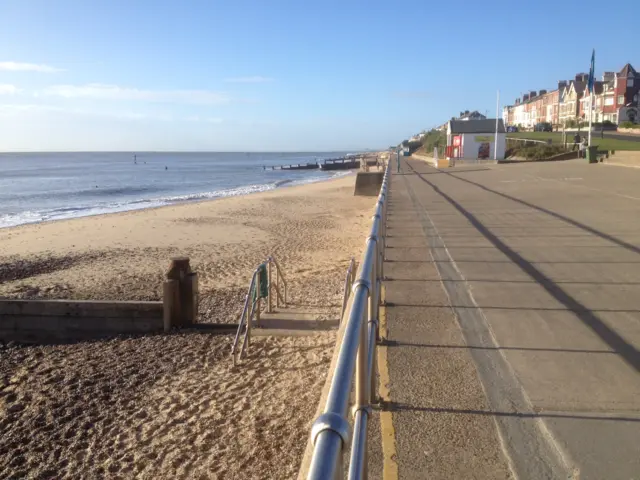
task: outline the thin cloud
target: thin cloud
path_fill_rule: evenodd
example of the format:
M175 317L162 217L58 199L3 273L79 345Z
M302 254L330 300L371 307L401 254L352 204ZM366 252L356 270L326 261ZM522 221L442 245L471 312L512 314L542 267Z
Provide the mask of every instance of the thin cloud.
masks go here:
M16 72L21 71L27 71L45 73L52 73L64 71L63 69L58 68L43 64L24 63L22 62L4 61L6 62L0 62L0 71L12 71Z
M0 95L14 95L20 92L21 90L15 86L14 85L6 84L0 84Z
M180 119L180 120L188 122L201 123L214 123L218 124L223 122L223 119L218 117L204 117L197 115L192 115L190 116L184 117Z
M407 91L401 91L393 92L393 97L398 98L415 99L422 98L426 98L430 96L430 92L421 90L417 90L413 91L409 90Z
M230 83L264 83L273 82L274 80L273 78L261 76L249 76L245 77L240 77L228 78L223 81Z
M149 90L105 84L89 84L85 85L55 85L46 88L40 93L45 96L53 96L67 98L82 98L106 100L140 101L166 103L183 103L199 105L215 105L228 103L232 100L226 93L206 90Z

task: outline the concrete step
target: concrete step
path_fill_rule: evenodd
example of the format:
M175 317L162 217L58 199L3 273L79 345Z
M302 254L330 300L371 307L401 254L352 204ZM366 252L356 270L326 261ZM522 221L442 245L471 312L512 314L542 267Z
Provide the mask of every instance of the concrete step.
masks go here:
M271 313L262 312L259 324L254 321L252 335L261 336L296 336L313 335L319 332L338 329L339 323L339 319L322 320L322 314L317 312L311 312L308 310L296 308L281 308Z

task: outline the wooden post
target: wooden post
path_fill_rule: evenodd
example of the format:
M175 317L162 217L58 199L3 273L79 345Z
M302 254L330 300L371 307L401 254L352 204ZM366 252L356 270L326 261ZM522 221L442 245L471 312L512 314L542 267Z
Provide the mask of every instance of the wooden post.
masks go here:
M167 275L167 280L174 280L178 282L178 298L176 308L178 321L176 322L178 326L183 326L192 324L194 320L194 313L196 309L194 306L194 298L192 280L189 278L192 273L190 266L190 261L188 257L173 257Z
M178 310L177 312L178 288L179 286L177 280L166 280L163 285L163 317L164 331L167 332L171 330L171 328L177 325L179 321Z
M186 308L185 315L189 324L193 324L197 322L198 308L198 296L199 292L198 275L195 271L188 274L185 280L185 293L191 301L184 307Z

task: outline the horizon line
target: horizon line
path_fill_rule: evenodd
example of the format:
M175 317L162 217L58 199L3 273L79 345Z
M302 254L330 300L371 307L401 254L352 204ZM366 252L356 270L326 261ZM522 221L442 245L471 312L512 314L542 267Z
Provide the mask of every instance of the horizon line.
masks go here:
M132 154L143 153L325 153L329 153L353 151L379 151L386 150L389 148L347 148L345 149L300 150L32 150L0 151L0 155L7 154L24 154L67 153L128 153Z

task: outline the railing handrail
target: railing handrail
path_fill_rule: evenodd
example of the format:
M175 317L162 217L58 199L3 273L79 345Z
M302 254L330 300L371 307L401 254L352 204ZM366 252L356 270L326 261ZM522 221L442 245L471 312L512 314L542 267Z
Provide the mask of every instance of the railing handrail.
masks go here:
M323 413L314 422L311 432L313 450L307 478L314 480L343 479L342 461L345 447L352 443L348 479L359 480L367 477L367 424L372 400L375 396L375 369L376 347L379 336L379 296L381 281L383 277L383 261L386 227L387 193L390 163L388 161L373 218L372 225L357 277L352 286L352 299L343 330L343 334ZM354 374L356 379L353 436L350 425L346 417Z
M509 141L518 141L536 143L544 144L548 144L549 143L545 140L538 140L525 138L515 137L507 137L505 138Z
M232 346L231 351L234 367L237 363L238 357L238 344L244 328L245 333L240 352L240 359L244 356L246 350L250 343L251 329L251 325L255 313L259 325L260 317L260 283L259 274L262 268L266 268L268 273L267 288L267 311L271 313L273 308L272 295L272 289L276 291L276 306L279 307L281 298L285 308L287 301L287 284L283 273L277 261L274 256L269 256L264 262L260 263L253 272L240 318L237 331ZM275 265L276 275L276 280L275 284L272 282L271 265ZM282 294L280 291L280 283L281 279L284 287ZM252 300L253 290L257 289L255 300Z
M285 277L281 269L279 264L276 259L275 256L269 256L267 261L272 261L276 268L282 280L284 285L286 286L287 282Z
M251 305L251 312L253 312L253 304L255 303L250 301L251 297L260 268L264 264L260 264L254 271L252 275L248 291L245 297L245 301L239 322L238 328L236 334L234 341L232 345L231 353L233 358L233 364L236 365L237 361L237 350L238 342L240 338L244 324L246 320L248 310ZM246 333L245 335L245 341L243 341L243 351L246 338Z
M353 283L355 279L356 269L356 262L354 256L350 260L348 268L346 273L345 278L343 293L343 300L341 312L340 317L340 322L342 322L347 305Z

